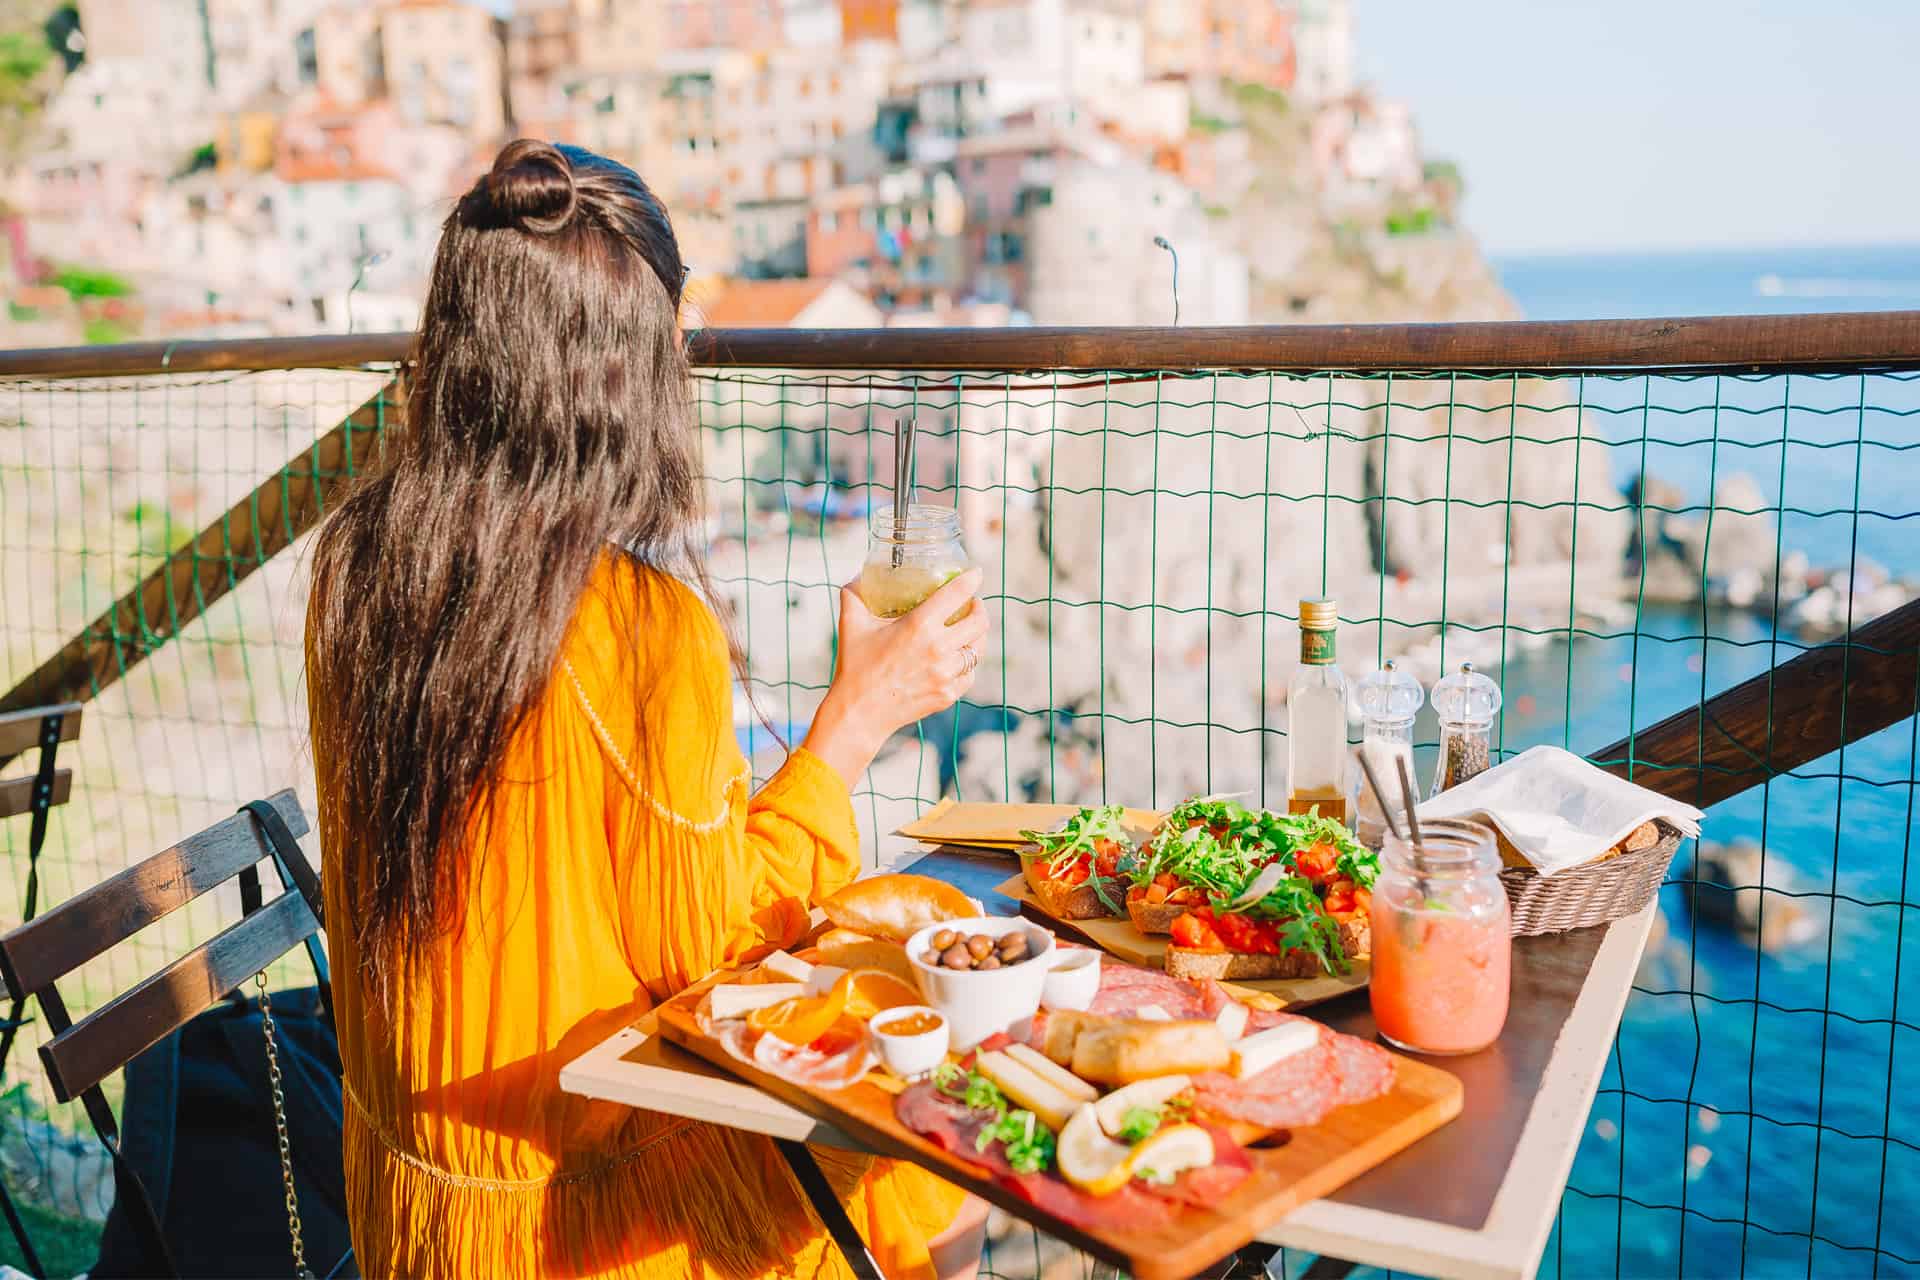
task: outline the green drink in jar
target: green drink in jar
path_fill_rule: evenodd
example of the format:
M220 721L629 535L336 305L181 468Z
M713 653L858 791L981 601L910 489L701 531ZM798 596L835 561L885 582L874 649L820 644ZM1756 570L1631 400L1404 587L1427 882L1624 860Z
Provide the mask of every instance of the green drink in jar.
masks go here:
M958 511L950 508L914 504L908 507L903 521L890 509L876 511L871 518L868 554L858 580L858 591L867 608L878 618L897 618L910 612L942 586L969 567L970 562L961 540ZM966 615L965 607L948 620L950 625Z

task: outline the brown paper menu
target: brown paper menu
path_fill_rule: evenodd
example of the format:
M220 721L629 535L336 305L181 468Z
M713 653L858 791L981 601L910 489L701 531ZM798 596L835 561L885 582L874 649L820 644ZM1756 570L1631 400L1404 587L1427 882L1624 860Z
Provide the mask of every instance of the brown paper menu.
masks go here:
M898 828L894 834L928 844L942 844L1013 851L1028 843L1020 833L1025 830L1048 830L1075 814L1081 806L1062 804L1032 804L960 802L950 798L942 801L917 819ZM1143 835L1153 829L1165 816L1159 812L1127 808L1124 822Z

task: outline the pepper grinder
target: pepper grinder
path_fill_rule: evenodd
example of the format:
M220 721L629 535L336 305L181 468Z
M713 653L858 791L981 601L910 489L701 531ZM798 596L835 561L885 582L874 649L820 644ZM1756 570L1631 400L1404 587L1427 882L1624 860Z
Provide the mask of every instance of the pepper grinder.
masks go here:
M1437 682L1431 700L1440 722L1440 747L1435 778L1430 796L1445 792L1491 767L1491 725L1503 702L1497 683L1474 670L1472 662L1462 662L1457 672Z

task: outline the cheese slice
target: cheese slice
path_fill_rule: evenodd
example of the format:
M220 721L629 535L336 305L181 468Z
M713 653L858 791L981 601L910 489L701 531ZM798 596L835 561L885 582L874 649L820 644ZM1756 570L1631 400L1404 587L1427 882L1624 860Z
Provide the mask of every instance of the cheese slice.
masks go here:
M976 1055L975 1069L990 1080L1017 1106L1029 1110L1045 1125L1056 1132L1062 1129L1082 1103L1068 1095L1028 1067L999 1051L990 1051Z
M1225 1039L1231 1042L1239 1040L1244 1036L1249 1017L1249 1011L1246 1005L1237 1000L1229 1000L1216 1017L1216 1023Z
M761 967L793 982L803 983L807 982L815 966L796 958L782 949L773 953L763 960Z
M1004 1052L1017 1062L1028 1067L1043 1079L1048 1081L1069 1097L1081 1102L1092 1102L1100 1096L1098 1089L1070 1072L1027 1044L1015 1042L1006 1046Z
M1171 1015L1158 1005L1148 1004L1139 1007L1135 1013L1135 1017L1141 1020L1158 1021L1172 1021Z
M1240 1078L1255 1075L1294 1055L1312 1048L1318 1043L1320 1032L1318 1025L1308 1021L1297 1021L1270 1028L1239 1040L1231 1047L1230 1074Z
M746 985L734 984L714 987L710 993L711 1016L716 1020L744 1017L748 1013L797 997L808 994L806 985L798 983L764 983Z

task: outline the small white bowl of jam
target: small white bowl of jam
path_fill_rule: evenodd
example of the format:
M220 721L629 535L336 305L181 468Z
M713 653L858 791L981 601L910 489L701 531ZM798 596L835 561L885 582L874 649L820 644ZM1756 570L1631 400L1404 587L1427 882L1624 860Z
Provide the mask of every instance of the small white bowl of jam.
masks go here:
M949 1024L943 1015L929 1006L905 1006L878 1013L869 1023L869 1032L882 1062L891 1073L903 1079L915 1079L933 1071L947 1056L951 1034Z

